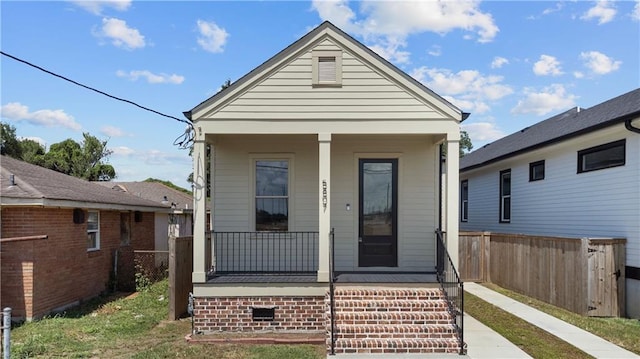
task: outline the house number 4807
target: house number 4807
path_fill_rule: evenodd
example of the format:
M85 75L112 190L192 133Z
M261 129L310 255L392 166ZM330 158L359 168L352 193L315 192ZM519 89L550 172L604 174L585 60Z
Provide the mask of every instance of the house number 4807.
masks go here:
M328 200L327 197L327 182L328 181L324 180L322 182L322 200L323 208L326 209Z

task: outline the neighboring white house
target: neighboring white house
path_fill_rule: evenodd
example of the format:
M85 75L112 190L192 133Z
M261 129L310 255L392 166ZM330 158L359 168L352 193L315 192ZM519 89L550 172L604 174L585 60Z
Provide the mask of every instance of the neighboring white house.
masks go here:
M587 109L574 108L496 141L464 156L460 162L461 197L460 218L460 230L476 230L534 235L577 237L626 237L626 314L631 317L640 318L640 88Z
M118 182L111 181L107 182L94 182L100 185L131 194L157 203L162 206L171 208L167 211L156 213L155 220L155 250L162 251L168 251L168 240L170 236L178 237L183 236L191 236L193 225L193 198L191 195L169 187L159 182Z
M388 283L414 282L410 293L418 294L415 288L431 288L436 282L436 229L445 230L453 263L457 263L458 159L459 124L467 115L333 25L325 22L225 89L185 113L195 127L194 162L194 257L193 282L196 330L207 332L222 330L300 330L325 332L329 327L325 302L332 276L331 262L336 272L347 275L350 283L375 282L373 289ZM458 340L439 339L447 345L427 344L430 334L419 328L414 333L425 336L424 343L414 340L414 345L388 335L380 346L371 338L354 342L343 338L336 341L338 351L407 350L458 352L462 347ZM212 240L209 247L206 230L206 146L210 146ZM440 145L455 155L447 163L449 190L441 199L440 186ZM440 202L451 220L440 223Z

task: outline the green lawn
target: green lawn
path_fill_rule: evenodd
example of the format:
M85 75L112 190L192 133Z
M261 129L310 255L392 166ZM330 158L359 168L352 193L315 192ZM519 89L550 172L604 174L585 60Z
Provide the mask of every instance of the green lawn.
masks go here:
M592 333L637 354L640 354L640 320L635 319L615 318L604 318L586 317L529 297L502 288L493 284L486 283L485 286L502 294L512 298L562 320Z
M167 280L153 285L147 290L134 297L116 299L112 298L98 298L64 314L21 325L12 331L11 358L142 358L214 358L221 359L268 358L281 359L290 358L315 359L325 357L324 346L300 345L236 345L232 344L214 345L188 344L184 338L192 330L189 319L178 321L167 321L168 311Z
M519 347L531 356L535 358L564 358L571 359L592 358L591 356L566 342L531 324L465 291L464 296L464 308L465 312L492 329Z

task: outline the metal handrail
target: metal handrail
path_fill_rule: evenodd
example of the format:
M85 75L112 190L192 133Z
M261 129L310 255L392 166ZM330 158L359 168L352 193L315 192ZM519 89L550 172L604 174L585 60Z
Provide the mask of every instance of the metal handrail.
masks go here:
M447 250L445 241L443 237L445 233L440 230L436 230L437 250L437 259L436 268L437 278L445 295L445 299L447 303L449 312L454 318L454 325L460 344L459 355L466 355L466 345L464 342L464 287L453 262Z
M335 280L334 269L335 265L334 244L334 229L332 228L329 234L330 238L330 252L329 275L329 282L330 290L329 294L330 298L330 355L335 355L335 330L334 326L335 318Z
M213 249L213 259L215 263L215 273L222 274L307 274L318 272L318 257L319 249L318 232L221 232L213 231L212 235Z

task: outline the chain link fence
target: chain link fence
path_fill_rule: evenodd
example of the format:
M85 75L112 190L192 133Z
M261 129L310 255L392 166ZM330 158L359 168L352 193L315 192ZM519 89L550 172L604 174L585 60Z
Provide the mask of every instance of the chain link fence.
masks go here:
M169 270L169 251L136 250L134 252L135 276L136 291L144 290L152 284L168 277Z

